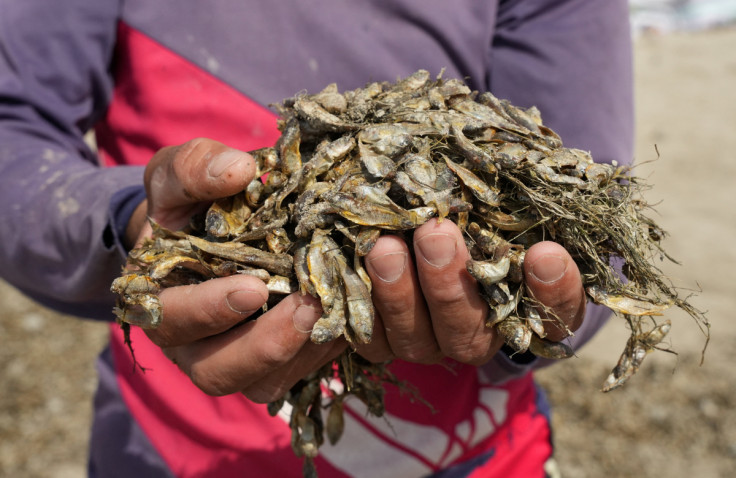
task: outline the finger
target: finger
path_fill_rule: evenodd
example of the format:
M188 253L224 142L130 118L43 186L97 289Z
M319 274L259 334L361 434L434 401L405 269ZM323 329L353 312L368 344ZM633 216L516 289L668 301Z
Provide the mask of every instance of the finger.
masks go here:
M318 345L308 341L301 350L290 360L278 369L278 373L274 372L266 374L263 379L258 380L241 391L249 400L258 403L268 403L279 399L299 381L321 367L335 359L347 348L347 343L343 338L327 344Z
M175 349L175 359L180 368L189 376L193 383L206 393L219 396L247 389L252 385L285 367L288 377L283 380L296 382L305 369L323 358L331 344L321 347L310 342L310 331L322 312L318 301L307 295L293 294L288 296L272 309L254 321L247 322L224 333ZM291 360L298 358L304 362L301 367ZM288 369L289 363L296 364Z
M559 341L569 335L568 331L573 332L579 328L584 317L586 301L581 278L577 265L567 251L559 244L547 241L536 244L527 251L524 262L525 279L529 293L536 300L543 304L539 309L545 321L545 329L550 340ZM563 321L561 325L558 320Z
M190 141L182 145L164 148L155 154L146 169L144 177L148 197L152 199L151 206L155 209L149 213L154 217L158 211L166 211L170 216L172 210L195 203L212 200L234 194L244 189L255 175L255 161L250 154L226 146L214 140L199 138Z
M439 222L432 220L415 231L414 239L418 276L427 305L431 315L434 332L443 353L461 362L477 364L487 361L502 345L494 330L485 326L488 309L487 305L479 295L477 282L468 273L465 265L470 256L459 229L449 220Z
M442 357L441 352L435 339L431 321L419 284L415 269L405 241L395 236L385 236L380 238L365 259L366 269L373 283L372 297L381 321L376 324L380 332L382 323L385 337L375 333L372 343L358 348L359 353L370 360L379 361L391 359L392 355L408 361L424 363L434 363Z
M170 347L190 343L225 331L247 318L264 304L268 297L268 290L261 280L246 276L236 275L207 281L199 284L166 288L159 295L162 305L164 319L158 328L145 331L150 339L160 347Z

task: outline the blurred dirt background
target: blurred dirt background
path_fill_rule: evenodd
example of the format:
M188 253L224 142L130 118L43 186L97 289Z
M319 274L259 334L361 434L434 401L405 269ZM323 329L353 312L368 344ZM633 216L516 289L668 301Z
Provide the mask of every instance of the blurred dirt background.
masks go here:
M553 405L557 456L563 477L736 477L736 323L729 322L736 307L736 248L731 246L736 230L736 28L695 33L672 33L639 37L635 43L637 102L637 175L646 177L653 186L647 198L657 204L657 220L670 235L664 246L682 265L662 264L663 269L682 287L701 291L692 303L707 312L712 325L712 337L703 365L699 366L705 339L694 322L685 314L670 313L674 328L666 343L679 355L657 352L648 357L639 373L622 389L606 394L597 391L623 348L628 333L623 321L615 318L576 358L538 373ZM92 395L96 384L94 358L106 343L106 325L61 316L37 306L0 282L0 478L73 478L86 476L86 454Z

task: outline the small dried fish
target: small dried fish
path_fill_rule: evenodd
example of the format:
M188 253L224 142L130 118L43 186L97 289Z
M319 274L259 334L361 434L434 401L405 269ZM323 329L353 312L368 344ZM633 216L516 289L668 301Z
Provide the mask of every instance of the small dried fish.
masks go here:
M641 316L647 316L660 315L672 305L670 302L654 303L650 301L641 299L637 299L624 295L612 295L606 292L598 286L589 286L586 291L594 301L624 315Z
M629 338L624 351L621 356L616 366L603 384L602 390L606 392L613 390L620 387L633 376L641 365L646 356L660 343L669 332L671 328L671 322L667 320L645 333L635 333Z
M116 307L115 312L121 322L146 328L156 328L162 321L162 306L157 295L160 290L159 285L149 276L137 274L128 274L118 278L112 283L111 290L123 296L124 307Z
M295 289L320 299L324 313L311 332L313 342L324 343L344 337L353 344L370 342L374 317L370 280L361 261L383 233L402 234L410 245L413 230L433 217L454 221L463 232L473 259L466 264L489 308L487 322L516 353L530 352L541 357L560 359L574 355L568 344L547 340L544 323L553 320L530 295L524 283L523 262L527 248L542 240L554 240L570 251L580 270L588 298L627 318L631 333L623 354L602 388L607 391L621 386L640 366L646 354L655 349L670 329L669 320L645 330L642 325L675 305L692 315L707 333L708 323L703 314L682 299L649 259L665 255L659 243L666 234L642 212L649 207L638 193L644 183L623 167L594 163L588 152L564 147L558 135L544 124L537 108L521 109L487 92L476 94L458 79L433 78L423 70L395 83L374 83L341 94L333 83L315 95L300 94L279 104L281 137L275 146L253 151L258 176L239 194L216 201L203 216L194 216L187 231L168 231L153 223L153 236L128 255L129 270L111 285L120 298L115 313L128 334L130 324L154 328L164 320L158 295L159 289L239 273L261 278L271 291L270 306ZM296 454L305 457L305 475L315 477L314 459L326 433L332 444L343 434L343 400L351 394L365 403L372 415L383 415L384 383L399 384L384 364L371 364L351 350L300 381L285 397L268 407L273 415L287 402L291 407L292 445ZM614 257L624 263L623 276L611 264ZM328 409L326 423L321 412Z

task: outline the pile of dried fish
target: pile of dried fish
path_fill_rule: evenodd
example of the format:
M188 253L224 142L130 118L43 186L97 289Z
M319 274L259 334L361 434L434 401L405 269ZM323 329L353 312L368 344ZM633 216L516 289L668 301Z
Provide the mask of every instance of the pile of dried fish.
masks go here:
M523 110L488 93L476 94L459 80L432 79L425 70L394 83L372 83L361 89L339 93L334 83L315 95L300 94L279 104L281 138L274 147L252 152L258 167L257 178L242 193L215 202L204 215L195 217L186 231L170 231L154 226L154 236L130 253L128 274L116 280L112 289L121 295L116 314L122 323L154 328L161 320L161 306L156 295L160 289L235 274L251 274L267 282L273 301L296 290L320 298L324 312L311 334L313 342L324 343L343 336L351 343L370 342L374 317L370 282L361 261L382 233L403 234L409 241L413 230L431 218L451 219L464 231L472 259L466 266L490 306L487 327L496 327L512 350L561 359L573 353L566 344L547 341L537 306L525 287L521 266L528 247L545 239L561 243L578 263L589 298L612 309L627 319L632 335L619 362L604 385L604 391L619 387L636 371L647 353L657 347L669 329L669 322L653 320L672 304L685 309L707 331L706 318L679 295L653 264L654 257L666 256L659 243L664 234L644 213L649 206L638 196L643 184L624 167L594 163L587 151L564 148L559 136L543 125L537 108ZM369 364L354 354L346 355L301 381L285 398L293 407L291 422L294 452L307 457L307 472L326 431L331 442L339 439L343 399L350 394L364 401L376 416L382 413L383 382L396 382L383 364ZM336 379L344 385L340 391L325 386ZM330 408L325 421L321 410Z

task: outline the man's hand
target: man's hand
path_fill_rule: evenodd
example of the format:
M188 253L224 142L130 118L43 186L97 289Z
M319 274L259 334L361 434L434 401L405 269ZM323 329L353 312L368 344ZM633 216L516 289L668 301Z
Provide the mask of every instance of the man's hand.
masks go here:
M439 223L433 220L414 231L415 265L404 241L394 236L383 236L366 257L366 268L373 282L373 296L381 325L375 328L372 344L359 347L359 352L370 360L381 361L395 358L424 363L434 363L446 357L465 363L478 365L486 362L502 347L503 341L493 328L485 327L488 306L478 293L478 285L466 270L465 263L470 257L459 229L449 219ZM571 332L582 324L586 301L578 268L568 253L558 243L542 242L530 248L527 252L524 263L525 279L532 295L549 309L541 311L543 319L555 314ZM549 340L560 341L567 335L567 330L550 320L545 322Z
M336 357L347 346L343 339L319 347L308 340L312 327L322 312L319 301L311 297L293 293L255 321L242 323L266 302L269 293L261 280L243 275L208 280L200 284L167 288L159 294L163 307L163 322L157 329L145 330L148 337L189 376L196 386L211 395L224 395L240 391L255 402L267 402L279 398L301 378ZM137 209L128 226L126 237L133 245L152 233L145 218L146 214L164 227L176 230L186 225L193 214L206 208L215 199L228 196L243 190L255 175L255 160L248 154L208 139L197 139L180 146L164 148L155 154L145 171L146 202Z
M279 398L301 378L339 355L348 346L343 339L317 346L308 339L312 327L322 313L319 301L311 297L292 294L255 321L243 322L264 304L268 296L265 285L257 278L236 275L193 285L167 288L160 293L164 318L161 327L145 332L192 380L197 386L208 394L221 395L242 391L251 401L266 402ZM357 348L368 360L383 361L397 358L420 363L435 363L446 357L468 364L484 364L498 351L503 342L494 329L485 326L488 306L478 293L478 285L464 267L470 257L459 229L449 220L438 223L434 220L414 231L414 246L417 262L413 263L406 244L395 236L383 236L366 258L366 267L373 281L373 299L378 313L372 343ZM148 198L131 218L126 236L132 244L151 234L146 215L166 228L178 229L186 225L192 215L208 207L212 200L234 194L244 189L255 175L255 164L251 156L211 140L198 139L177 147L164 148L153 157L145 171L145 182ZM555 243L540 243L527 252L524 265L526 280L532 294L573 331L581 324L585 308L585 299L577 266L563 248ZM561 340L567 332L548 321L548 339Z

